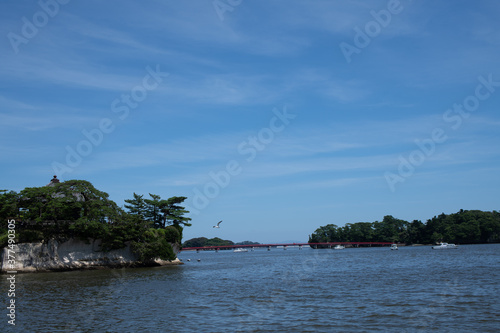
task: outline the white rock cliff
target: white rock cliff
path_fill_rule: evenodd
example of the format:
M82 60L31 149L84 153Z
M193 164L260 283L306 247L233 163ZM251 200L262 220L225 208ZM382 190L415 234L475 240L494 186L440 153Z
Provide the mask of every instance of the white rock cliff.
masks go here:
M61 271L65 270L88 269L106 267L112 268L123 267L149 266L179 264L182 263L177 259L172 261L156 260L145 263L139 261L137 257L132 251L129 245L124 248L105 252L99 251L101 242L100 240L91 240L88 242L76 239L71 239L61 242L53 239L47 242L27 243L16 244L11 250L7 247L3 248L1 254L1 266L0 271L4 273L8 271L27 272ZM171 244L175 254L179 253L179 247L175 244Z

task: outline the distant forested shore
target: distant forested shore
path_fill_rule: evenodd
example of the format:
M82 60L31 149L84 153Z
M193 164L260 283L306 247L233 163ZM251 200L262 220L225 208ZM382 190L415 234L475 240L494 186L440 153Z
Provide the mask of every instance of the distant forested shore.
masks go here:
M316 229L309 237L309 243L336 242L395 242L409 244L432 244L440 242L447 242L461 244L500 243L500 211L461 210L457 213L449 214L443 213L428 220L424 223L419 220L407 221L395 218L389 215L385 216L382 221L348 223L341 227L334 224L327 224Z
M220 238L216 237L209 239L205 237L200 237L196 238L193 238L186 241L182 244L183 248L190 247L197 247L214 246L218 246L241 245L252 245L259 244L258 242L246 241L235 243L233 241L229 240L224 240Z

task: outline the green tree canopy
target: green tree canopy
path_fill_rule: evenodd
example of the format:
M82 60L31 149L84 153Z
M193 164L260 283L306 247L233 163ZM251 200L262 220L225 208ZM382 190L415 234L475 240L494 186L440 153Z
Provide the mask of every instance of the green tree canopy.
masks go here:
M414 220L410 223L389 215L385 216L382 221L349 223L342 227L330 224L317 228L313 234L309 236L309 243L336 242L400 242L410 244L426 244L444 241L463 244L496 242L500 242L500 213L496 211L486 212L475 210L461 210L456 213L447 215L443 213L428 220L425 224L418 220Z
M17 217L20 215L19 210L19 194L14 191L0 190L0 219L4 221L9 218Z
M107 193L97 190L90 182L82 180L69 180L64 182L55 184L51 186L36 187L26 188L20 192L19 206L26 210L25 218L29 220L38 221L43 221L76 220L83 217L89 220L103 222L111 222L119 216L121 210L113 201L109 200Z
M134 199L128 199L124 200L127 204L124 205L124 208L126 208L130 214L137 215L142 219L145 219L147 214L147 205L145 201L145 199L143 199L143 195L139 195L134 192L133 195Z
M184 214L190 213L184 207L179 205L185 201L188 197L179 197L175 196L165 200L160 201L160 210L162 214L162 223L161 227L164 227L168 225L181 226L192 226L189 222L192 218L185 217Z
M161 199L160 195L150 194L151 199L143 199L143 195L133 194L134 198L126 200L125 201L128 205L125 206L129 213L134 215L138 215L151 222L157 228L164 228L169 225L172 225L180 227L192 225L188 222L192 219L184 216L184 215L190 213L181 204L188 198L175 196L168 199Z
M161 197L158 195L153 194L149 193L151 199L144 199L146 206L145 216L146 220L151 222L156 226L160 226L161 222L161 218L160 205Z
M188 240L187 241L183 243L183 247L196 247L213 246L217 246L234 245L234 242L233 242L229 240L224 240L220 238L216 237L209 239L208 239L204 237L198 237L200 238L195 238Z
M188 211L180 205L187 197L173 197L163 201L159 195L150 194L151 199L144 199L142 195L134 194L133 199L125 200L125 211L109 198L108 194L95 188L90 182L82 180L69 180L61 183L55 176L49 185L40 187L28 187L19 192L0 190L0 218L18 218L22 223L16 233L16 242L32 242L55 238L76 237L86 239L102 239L102 250L121 248L130 243L141 259L146 260L154 258L171 259L175 256L169 243L181 243L183 227L188 226L191 219L184 216ZM0 245L4 246L7 239L7 231L5 225L0 228Z

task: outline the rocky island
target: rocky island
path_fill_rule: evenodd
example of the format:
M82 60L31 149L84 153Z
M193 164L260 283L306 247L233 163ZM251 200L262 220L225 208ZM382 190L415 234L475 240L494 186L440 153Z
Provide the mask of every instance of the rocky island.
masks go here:
M108 194L95 189L89 182L80 180L60 182L55 175L49 184L42 187L26 188L19 193L0 191L0 218L5 221L0 231L0 244L2 248L0 260L0 272L40 272L85 269L155 266L182 264L176 257L181 247L183 227L190 225L190 219L183 215L189 212L179 205L187 198L183 197L172 197L163 201L158 195L150 194L151 199L144 199L142 195L134 194L134 199L126 200L125 210L120 208L112 201L108 199Z

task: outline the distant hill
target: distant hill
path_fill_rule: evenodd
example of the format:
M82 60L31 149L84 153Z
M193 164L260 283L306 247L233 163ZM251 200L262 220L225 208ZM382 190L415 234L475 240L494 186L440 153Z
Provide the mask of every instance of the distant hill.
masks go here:
M307 241L293 240L283 240L285 241L277 242L275 243L281 244L285 244L300 243L307 243Z
M234 245L256 245L260 244L259 242L245 241L241 242L239 242Z
M214 246L234 245L234 242L233 242L229 240L224 240L220 238L216 237L209 239L205 237L199 237L197 238L193 238L184 242L182 247L193 247Z
M233 241L228 240L224 240L220 238L216 237L209 239L205 237L200 237L196 238L193 238L188 240L184 242L182 246L185 247L193 247L216 246L239 245L252 245L259 244L258 242L246 241L240 242L235 244Z

